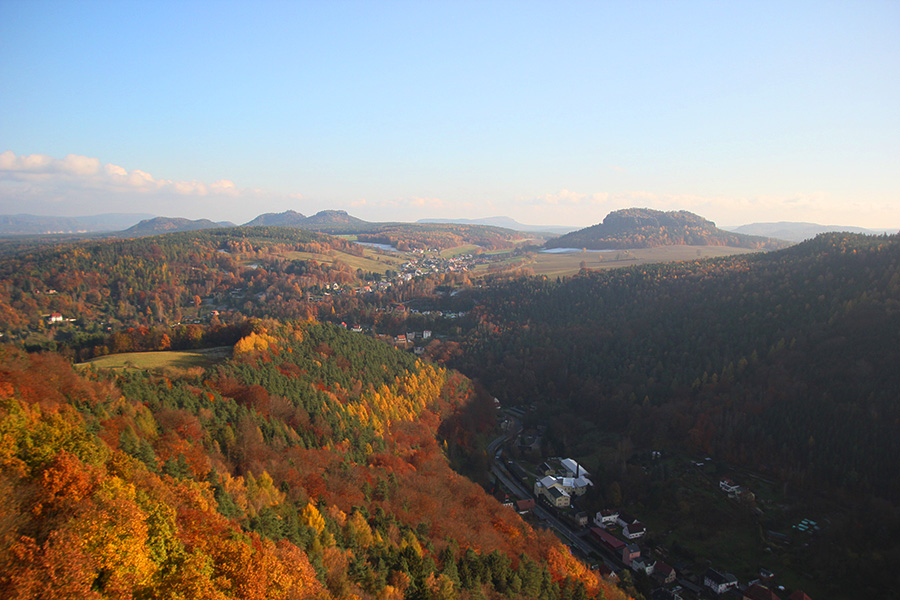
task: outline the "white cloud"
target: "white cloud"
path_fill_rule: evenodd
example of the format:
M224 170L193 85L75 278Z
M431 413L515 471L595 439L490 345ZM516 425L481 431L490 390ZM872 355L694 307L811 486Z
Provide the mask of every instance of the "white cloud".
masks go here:
M156 177L140 169L129 170L113 163L103 163L97 158L70 154L62 159L40 154L18 155L10 150L0 153L0 212L26 212L77 215L94 214L107 211L150 212L171 216L223 218L222 213L227 211L229 217L238 214L248 219L257 216L249 212L260 206L263 199L281 203L302 198L298 193L287 198L259 190L239 188L232 180L223 179L210 183L195 180L175 181Z
M563 189L558 192L542 195L531 200L531 204L535 206L547 205L556 207L559 206L592 206L601 205L608 202L610 194L606 192L590 193L591 194L572 191L567 189Z
M43 186L76 191L80 188L113 192L152 193L174 193L182 196L237 195L247 190L240 190L233 181L223 179L210 184L198 181L175 181L154 178L150 173L137 169L130 171L118 165L101 163L99 159L71 154L62 159L36 154L18 157L11 151L5 151L0 156L0 183L7 181L30 182L42 182Z
M112 164L105 164L104 168L107 174L111 177L124 177L128 175L128 171L122 167Z
M237 187L233 181L224 179L215 182L210 185L210 190L212 194L235 195L239 192Z
M61 161L61 169L65 172L75 176L90 176L98 174L100 170L100 159L70 154Z
M408 199L409 205L415 207L444 208L445 204L441 199L437 198L432 198L415 197Z

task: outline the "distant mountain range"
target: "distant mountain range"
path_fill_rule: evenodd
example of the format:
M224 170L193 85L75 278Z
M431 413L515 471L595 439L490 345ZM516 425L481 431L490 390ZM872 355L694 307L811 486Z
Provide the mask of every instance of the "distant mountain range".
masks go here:
M780 245L772 239L794 242L810 239L821 233L845 231L872 235L897 232L889 229L878 230L855 227L798 222L755 223L738 226L717 228L712 222L686 211L665 212L648 209L631 208L610 213L601 224L575 231L573 227L527 225L505 216L474 219L422 219L408 225L442 225L453 224L502 228L514 231L562 236L546 244L548 248L572 247L593 249L635 247L674 244L703 245L721 245L769 249ZM90 216L68 217L39 216L27 214L0 215L0 236L57 234L61 235L111 233L127 236L144 236L175 232L235 226L232 222L163 217L137 213L111 213ZM269 226L299 228L332 234L351 233L371 233L391 224L370 222L355 217L342 210L324 210L308 217L296 211L290 210L280 213L264 213L248 222L244 226Z
M475 219L420 219L415 223L424 224L459 224L480 225L498 227L524 232L535 232L559 234L560 235L571 232L577 229L576 227L562 226L545 226L527 225L520 223L510 217L499 216L494 217Z
M770 223L756 223L733 227L723 228L729 231L750 235L762 236L795 242L800 242L813 238L821 233L838 232L845 232L878 235L885 233L894 233L898 231L889 229L877 230L835 225L821 225L813 223L797 222L772 222Z
M312 216L307 217L293 210L289 210L282 213L265 213L248 222L244 226L272 226L291 227L332 233L369 228L375 224L354 217L342 210L324 210Z
M145 219L152 218L152 214L128 213L111 213L89 216L70 217L40 216L27 214L7 215L0 215L0 235L74 234L119 231L128 228Z
M729 232L717 228L713 222L687 211L674 211L666 212L643 208L631 208L612 212L599 224L561 236L547 242L544 248L571 248L604 249L645 248L670 245L725 246L769 250L785 247L789 243L769 238Z

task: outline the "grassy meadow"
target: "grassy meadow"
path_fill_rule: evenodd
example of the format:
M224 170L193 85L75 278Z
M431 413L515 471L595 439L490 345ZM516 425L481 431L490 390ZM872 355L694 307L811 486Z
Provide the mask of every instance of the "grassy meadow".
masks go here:
M205 368L227 359L231 356L232 346L223 346L211 348L183 351L169 351L125 353L103 356L80 364L80 366L91 366L103 369L127 369L154 370L175 368L180 369Z
M338 251L330 251L324 254L293 251L285 253L284 257L291 260L314 260L323 264L331 264L339 260L354 269L361 269L367 272L374 272L383 274L388 270L397 270L407 260L400 255L394 255L378 253L370 249L366 248L362 257Z
M529 268L537 275L544 275L552 277L576 274L582 267L590 269L606 269L656 263L694 260L748 253L755 250L718 246L683 246L679 245L640 249L599 251L585 251L565 253L532 253L525 258L519 257L510 257L507 268Z
M446 259L454 258L455 257L466 254L474 254L478 253L480 246L473 244L467 244L455 247L446 249L440 252L440 257Z

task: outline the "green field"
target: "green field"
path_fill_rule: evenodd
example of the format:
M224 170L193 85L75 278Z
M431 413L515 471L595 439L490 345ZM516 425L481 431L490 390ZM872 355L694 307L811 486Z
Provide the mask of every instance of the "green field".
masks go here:
M79 366L91 366L104 369L131 369L150 370L168 368L188 369L198 367L205 368L227 359L231 356L231 345L197 350L146 352L126 353L102 356L80 364Z
M476 254L480 248L480 246L473 244L465 244L457 247L445 249L440 252L440 257L446 259L453 258L460 255L467 254Z
M747 249L719 246L683 246L679 245L640 249L599 251L586 251L566 253L535 253L522 257L510 258L507 268L530 268L535 275L558 276L566 276L576 274L582 267L590 269L606 269L656 263L694 260L743 254L756 251Z
M323 264L331 264L339 260L354 269L361 269L367 272L374 272L383 274L388 270L397 270L405 261L402 257L378 253L366 248L362 257L338 251L331 251L326 254L321 254L295 251L284 253L284 257L291 260L314 260Z

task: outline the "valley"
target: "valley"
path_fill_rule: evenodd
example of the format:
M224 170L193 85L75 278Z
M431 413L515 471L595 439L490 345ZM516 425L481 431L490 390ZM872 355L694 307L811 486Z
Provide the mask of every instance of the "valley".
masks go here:
M540 597L549 600L624 596L649 598L665 589L689 600L709 594L705 570L731 574L745 591L754 582L829 598L851 598L861 588L877 594L891 586L883 568L897 552L896 425L896 375L900 246L895 236L828 234L786 249L764 252L719 245L673 245L600 251L542 252L530 237L504 248L492 228L399 225L377 238L395 251L355 243L362 234L329 234L282 227L217 228L122 240L7 243L0 261L5 445L3 485L35 499L40 478L63 467L76 479L86 477L95 519L107 519L102 498L114 472L156 499L188 485L211 509L201 521L248 535L257 550L230 549L275 564L292 551L310 563L307 593L337 597ZM185 564L149 553L138 581L121 565L96 566L102 555L88 547L82 575L67 571L71 585L107 573L103 589L163 590L165 572L184 573ZM565 498L565 485L554 495L538 486L555 457L568 457L590 473L591 485L571 498L572 509L541 507L541 498ZM58 535L79 535L59 511L50 519L22 517L35 555L51 561ZM169 525L175 545L223 570L224 553L202 545L179 511L197 510L181 504ZM632 513L645 529L637 543L624 540L622 523L601 536L598 512ZM16 578L0 581L6 587L41 574L16 561L24 546L7 544L4 556ZM77 436L31 438L21 418L48 432L64 426ZM501 505L505 498L539 501L531 518ZM868 515L878 515L883 529L863 537L855 527ZM259 572L258 589L274 594L275 582ZM623 557L619 544L636 543L642 556ZM676 578L671 583L648 572L655 563ZM252 583L221 570L221 576L243 587ZM163 542L153 531L136 545Z
M0 600L900 600L900 124L900 2L573 2L115 2L0 2L2 144L0 148Z

